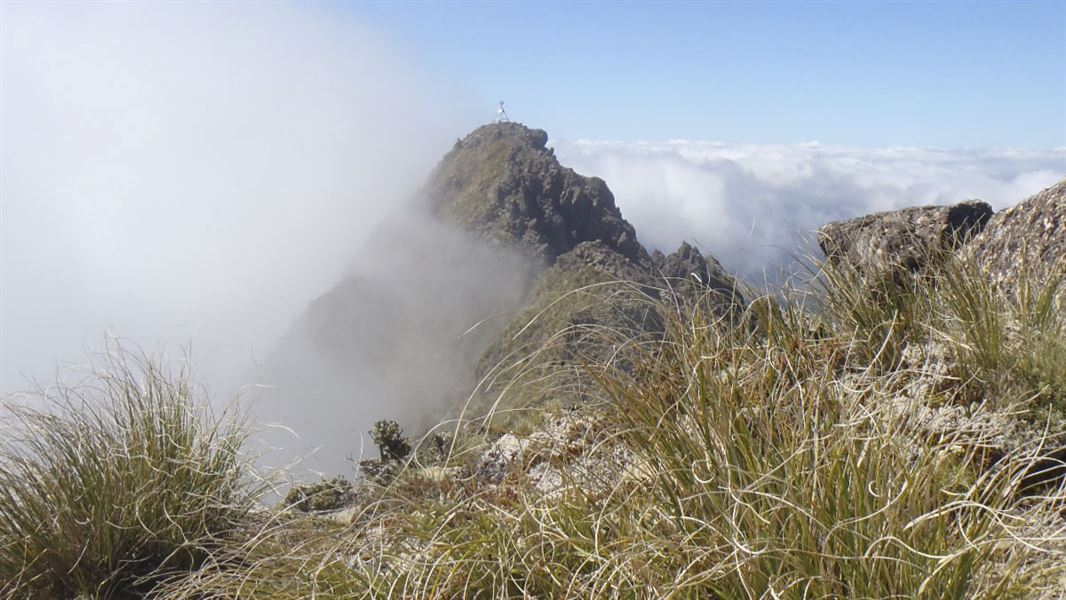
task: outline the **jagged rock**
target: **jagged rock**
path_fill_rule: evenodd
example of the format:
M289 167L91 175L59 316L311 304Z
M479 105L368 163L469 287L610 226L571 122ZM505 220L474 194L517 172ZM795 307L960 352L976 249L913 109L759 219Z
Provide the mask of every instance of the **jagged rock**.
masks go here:
M652 272L662 278L668 289L663 291L673 291L677 296L688 301L709 301L711 309L719 313L735 311L744 304L742 295L737 288L737 283L713 256L704 257L700 251L684 241L677 251L669 255L656 251L651 255Z
M529 128L517 123L496 123L480 127L457 143L434 170L423 190L436 214L486 238L517 248L527 255L549 264L582 242L600 241L623 256L636 260L646 253L637 240L633 227L623 219L606 184L599 178L582 176L559 164L552 150L546 147L547 135L544 131Z
M863 278L872 278L904 272L917 272L934 263L966 243L985 227L992 215L992 209L986 202L968 201L951 206L935 206L915 207L873 214L846 221L827 224L819 230L819 246L831 262L852 267Z
M993 216L986 226L959 254L964 257L976 261L987 273L993 283L1007 289L1013 289L1025 271L1030 271L1031 281L1041 281L1052 275L1051 270L1058 269L1061 275L1066 255L1066 178L1055 185Z
M634 261L619 253L601 241L582 242L571 251L561 256L552 268L558 271L575 273L584 269L591 269L602 275L598 279L630 282L645 285L651 282L647 261Z

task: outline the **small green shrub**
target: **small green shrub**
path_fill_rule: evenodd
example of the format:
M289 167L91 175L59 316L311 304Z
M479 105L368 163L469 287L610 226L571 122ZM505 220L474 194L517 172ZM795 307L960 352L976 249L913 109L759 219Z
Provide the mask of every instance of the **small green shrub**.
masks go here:
M396 421L388 420L381 420L376 422L370 433L372 439L379 449L381 461L402 461L411 453L411 442L403 435L403 431Z

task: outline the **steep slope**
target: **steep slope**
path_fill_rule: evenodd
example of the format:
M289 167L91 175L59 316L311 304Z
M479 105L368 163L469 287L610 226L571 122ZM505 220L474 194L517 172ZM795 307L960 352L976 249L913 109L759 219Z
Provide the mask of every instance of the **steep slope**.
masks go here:
M685 243L669 256L657 251L649 257L634 261L619 254L600 241L584 242L562 256L537 279L525 308L493 341L478 362L477 371L480 384L471 407L474 415L493 409L505 411L536 406L572 406L602 400L601 389L590 380L589 371L612 365L625 367L632 355L663 340L669 320L683 317L699 304L725 319L743 306L743 297L736 284L713 257L704 258L699 250Z

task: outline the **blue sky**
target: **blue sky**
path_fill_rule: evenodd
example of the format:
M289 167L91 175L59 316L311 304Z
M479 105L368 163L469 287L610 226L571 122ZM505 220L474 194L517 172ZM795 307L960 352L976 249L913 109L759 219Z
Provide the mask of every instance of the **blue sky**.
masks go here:
M683 138L752 143L791 143L809 141L862 146L1013 147L1044 149L1066 145L1066 1L1039 2L669 3L333 3L318 7L341 21L354 19L378 29L435 76L465 88L487 103L501 98L519 120L548 129L555 137L633 140Z

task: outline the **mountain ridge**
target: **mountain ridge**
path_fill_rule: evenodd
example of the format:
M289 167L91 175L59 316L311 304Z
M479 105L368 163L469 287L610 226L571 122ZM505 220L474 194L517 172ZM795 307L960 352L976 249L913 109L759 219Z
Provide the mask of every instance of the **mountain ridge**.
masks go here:
M664 316L649 308L668 291L693 301L710 302L724 313L743 303L735 281L715 259L684 243L675 254L649 253L639 241L635 228L624 218L604 180L581 175L560 163L547 143L548 133L516 123L497 123L479 127L455 143L429 175L409 209L381 226L354 261L352 270L308 306L266 362L262 378L277 384L273 411L304 424L306 413L286 404L312 401L353 415L353 421L391 417L417 430L464 406L473 393L478 412L495 403L495 391L479 385L503 358L541 350L560 329L624 330L636 336L662 337ZM559 363L573 365L610 356L604 341L586 336L568 336L557 350ZM582 401L550 389L534 393L512 394L507 403L517 405ZM572 292L592 284L597 294ZM360 434L368 428L359 424L351 433ZM297 356L287 356L288 348L298 348ZM612 305L602 299L613 293Z

